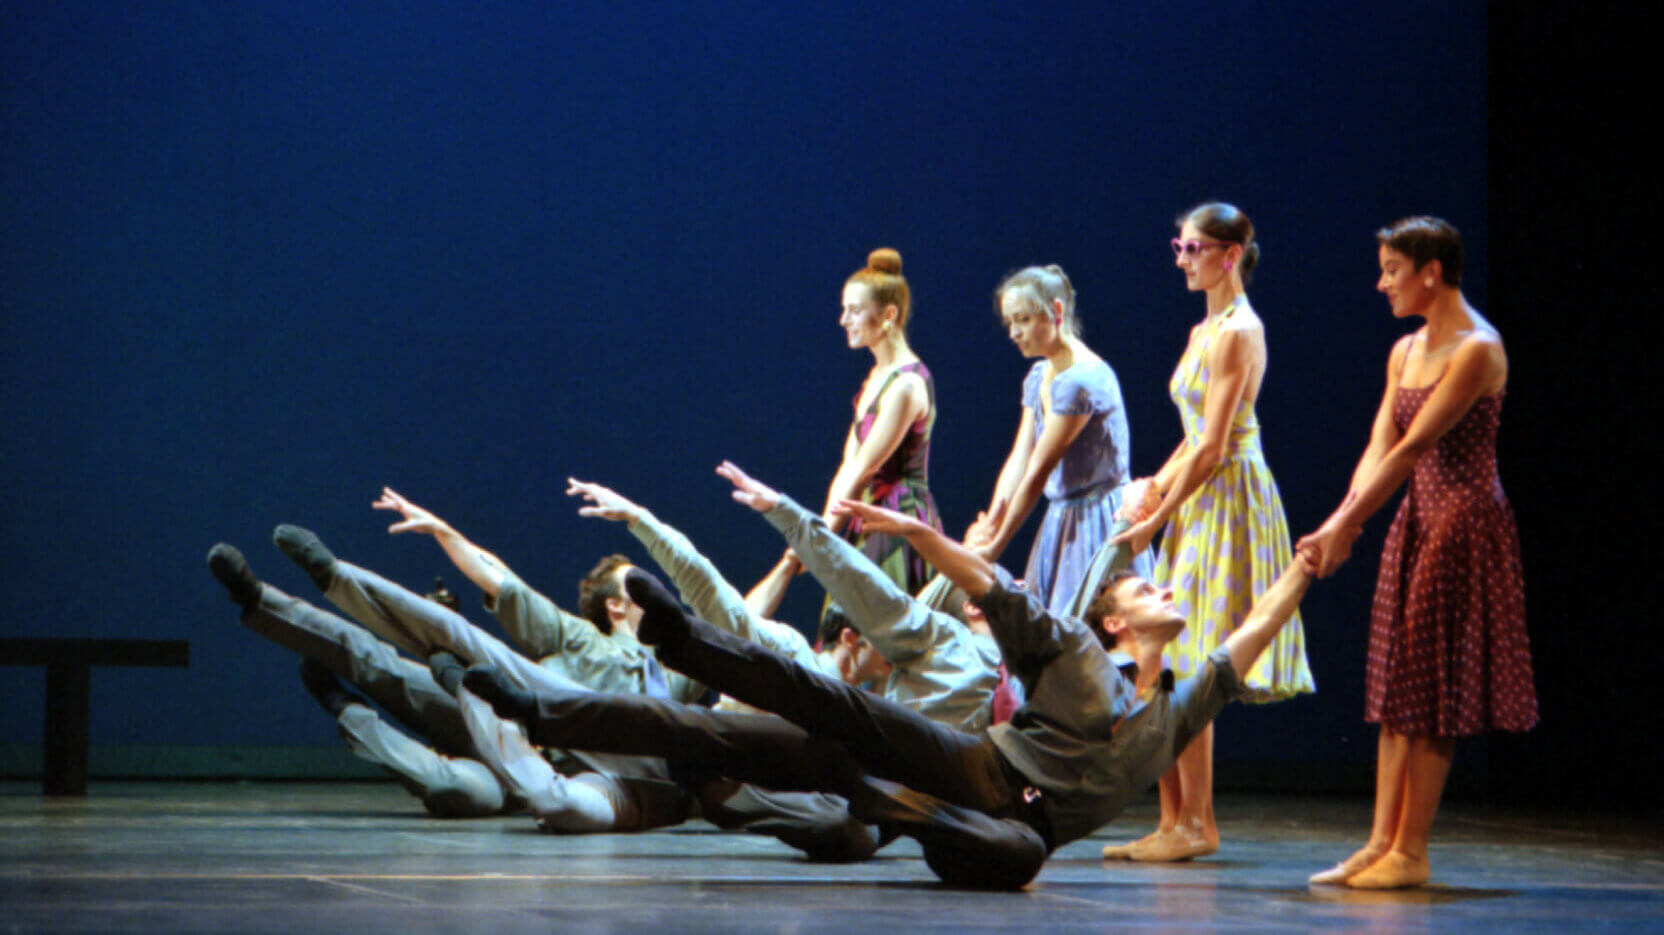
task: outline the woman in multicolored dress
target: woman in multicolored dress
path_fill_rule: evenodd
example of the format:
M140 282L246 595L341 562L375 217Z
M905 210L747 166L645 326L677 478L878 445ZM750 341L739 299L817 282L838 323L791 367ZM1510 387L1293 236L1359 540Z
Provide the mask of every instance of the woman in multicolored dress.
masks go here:
M1346 558L1365 521L1408 479L1409 486L1384 543L1373 608L1366 675L1366 720L1379 724L1376 802L1371 837L1362 849L1310 881L1372 890L1416 886L1431 879L1427 843L1458 738L1493 729L1523 731L1536 724L1538 713L1524 617L1523 587L1516 525L1497 473L1495 442L1509 367L1499 332L1468 303L1460 290L1463 246L1457 229L1437 218L1412 216L1378 232L1379 290L1388 297L1394 317L1421 316L1426 324L1395 344L1389 359L1386 390L1364 453L1342 504L1300 547L1320 553L1320 575L1331 574Z
M1080 339L1072 284L1060 266L1028 267L1006 277L995 290L997 310L1012 342L1025 357L1038 358L1024 381L1021 418L1014 444L1000 474L991 503L966 541L987 559L996 560L1044 494L1048 507L1026 564L1025 585L1055 614L1072 614L1094 563L1094 558L1110 537L1123 486L1129 478L1130 432L1118 380L1112 368Z
M1250 304L1244 288L1260 254L1252 224L1245 214L1231 204L1207 203L1181 215L1172 248L1189 290L1206 296L1206 317L1194 328L1168 387L1184 424L1185 438L1125 514L1136 523L1119 538L1141 549L1162 529L1156 584L1173 589L1174 602L1189 624L1170 650L1169 661L1175 677L1189 676L1240 625L1252 605L1292 560L1291 539L1278 489L1263 455L1254 404L1267 369L1264 325ZM1210 854L1219 848L1212 798L1213 731L1210 724L1186 749L1160 783L1161 820L1155 832L1133 843L1106 847L1104 857L1156 861L1183 860ZM1245 677L1249 700L1267 702L1315 691L1304 650L1302 623L1296 615Z
M867 266L851 275L843 288L840 321L851 349L867 349L875 360L854 403L855 418L845 440L842 460L829 489L824 516L831 528L839 531L910 594L919 591L933 572L902 538L864 532L859 521L832 512L832 506L847 498L875 504L917 517L938 530L942 525L927 479L930 435L936 415L932 375L910 347L905 334L910 317L910 293L898 251L880 247L869 255ZM822 618L822 635L836 623L830 603Z

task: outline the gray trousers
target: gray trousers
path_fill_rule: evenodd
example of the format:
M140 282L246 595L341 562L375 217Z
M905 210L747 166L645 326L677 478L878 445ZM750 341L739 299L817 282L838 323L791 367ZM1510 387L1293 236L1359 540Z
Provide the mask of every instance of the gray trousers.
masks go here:
M679 823L690 817L696 800L706 818L720 827L771 835L820 859L862 859L877 848L877 834L850 816L841 798L817 794L772 792L704 776L672 776L666 761L660 757L561 751L581 773L565 777L531 746L519 725L501 720L484 702L463 689L457 698L464 723L481 758L530 809L545 829L563 832L643 830ZM325 595L371 631L424 656L443 649L454 653L467 663L494 665L523 689L585 692L589 690L541 665L447 609L367 569L337 559L334 579Z
M338 729L355 754L390 770L435 815L445 817L476 817L501 813L510 801L497 777L475 757L473 741L457 701L435 683L426 667L407 659L363 629L268 585L263 585L259 601L246 610L241 622L257 633L321 665L359 691L403 725L427 738L432 746L409 737L364 704L350 703L337 714Z

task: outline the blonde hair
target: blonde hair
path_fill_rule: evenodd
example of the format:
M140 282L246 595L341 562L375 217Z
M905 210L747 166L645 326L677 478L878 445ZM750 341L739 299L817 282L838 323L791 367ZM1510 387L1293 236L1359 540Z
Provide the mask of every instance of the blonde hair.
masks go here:
M1004 320L1001 304L1006 293L1015 293L1023 301L1044 314L1051 316L1054 302L1062 301L1062 330L1065 336L1079 338L1081 329L1076 313L1076 294L1064 270L1055 264L1044 266L1030 266L1008 275L997 286L994 295L995 312Z

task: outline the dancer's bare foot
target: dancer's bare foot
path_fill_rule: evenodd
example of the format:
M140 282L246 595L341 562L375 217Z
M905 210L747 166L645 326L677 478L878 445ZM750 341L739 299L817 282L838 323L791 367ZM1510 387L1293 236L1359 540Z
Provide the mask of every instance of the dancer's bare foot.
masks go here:
M1106 845L1103 850L1103 859L1132 859L1131 855L1134 848L1149 847L1159 836L1172 830L1172 826L1158 826L1158 828L1142 838L1129 842L1125 842L1118 844Z
M1426 857L1414 858L1400 852L1392 851L1381 857L1366 869L1347 880L1345 884L1351 888L1381 890L1419 886L1429 881L1431 875L1429 862Z
M1340 885L1345 883L1352 877L1366 869L1386 853L1385 849L1373 849L1366 846L1333 867L1310 876L1308 882L1314 884Z
M1142 845L1134 845L1130 848L1129 859L1144 862L1177 862L1210 855L1218 850L1218 839L1216 831L1210 835L1197 826L1187 827L1182 825L1164 833L1158 833L1150 843Z

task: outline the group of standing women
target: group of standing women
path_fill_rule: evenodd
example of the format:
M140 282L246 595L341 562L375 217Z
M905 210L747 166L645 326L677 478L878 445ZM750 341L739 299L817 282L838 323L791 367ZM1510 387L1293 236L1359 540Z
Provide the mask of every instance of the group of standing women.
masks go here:
M1384 398L1347 496L1320 529L1298 542L1329 575L1344 561L1362 525L1408 479L1411 485L1388 534L1376 590L1366 672L1367 720L1381 725L1374 827L1364 848L1311 881L1373 889L1417 885L1428 880L1427 840L1458 737L1495 729L1522 731L1536 722L1536 705L1525 633L1517 534L1495 470L1495 436L1508 367L1499 334L1460 294L1462 246L1458 231L1441 220L1417 216L1377 232L1382 291L1396 317L1422 317L1426 324L1393 347ZM1051 611L1079 616L1092 597L1108 546L1130 545L1136 571L1168 590L1189 625L1167 661L1177 678L1187 675L1242 622L1252 604L1292 560L1293 545L1278 490L1261 448L1255 404L1267 369L1266 331L1245 290L1260 254L1252 223L1235 206L1210 202L1181 215L1172 247L1187 289L1205 297L1205 316L1192 330L1168 386L1183 426L1183 439L1154 476L1130 482L1130 435L1116 372L1081 339L1072 284L1058 266L1028 267L1005 278L994 291L999 317L1021 354L1036 361L1024 380L1018 431L989 502L965 541L989 559L998 559L1044 495L1048 505L1026 565L1026 585ZM855 417L827 501L827 522L846 522L830 506L847 497L877 503L942 527L927 481L929 440L937 414L931 374L905 339L912 301L897 252L882 247L844 285L840 320L851 347L869 350L875 361L855 401ZM1141 840L1105 848L1105 857L1152 861L1189 860L1219 848L1212 804L1212 726L1190 744L1160 784L1161 821ZM1251 701L1275 701L1315 691L1297 618L1244 677ZM853 519L843 533L910 592L922 587L931 570L901 540L866 532ZM1154 563L1146 549L1160 534Z

